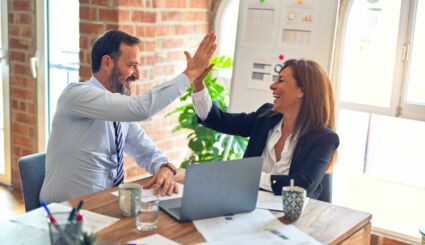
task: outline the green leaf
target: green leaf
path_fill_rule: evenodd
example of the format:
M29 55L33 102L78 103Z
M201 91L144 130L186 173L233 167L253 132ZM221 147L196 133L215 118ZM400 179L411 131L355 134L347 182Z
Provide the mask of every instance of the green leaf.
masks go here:
M182 162L181 167L185 168L190 164L194 164L217 160L222 160L226 147L229 141L230 136L225 135L198 124L196 114L193 107L192 102L178 107L166 115L168 117L175 114L178 114L178 121L179 125L174 128L173 132L185 129L190 131L187 136L188 142L188 146L192 151L191 155ZM213 56L210 61L210 63L215 65L212 70L204 79L205 84L213 102L222 110L227 111L229 93L226 87L222 86L223 82L218 82L218 78L214 76L218 70L232 68L232 60L230 57L222 56ZM247 139L243 137L237 136L234 137L230 147L228 158L230 159L241 158L245 150L247 143ZM180 97L180 101L185 102L191 97L192 91L192 86Z
M225 61L224 65L223 63L223 68L231 68L233 64L232 63L232 59L231 58L227 58Z
M83 231L81 232L80 243L82 245L91 245L95 244L96 236L94 233L90 233Z

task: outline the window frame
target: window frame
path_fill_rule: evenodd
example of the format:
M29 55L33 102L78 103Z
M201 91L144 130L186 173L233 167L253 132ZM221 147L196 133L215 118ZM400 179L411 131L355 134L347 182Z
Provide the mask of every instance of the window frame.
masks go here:
M0 150L4 151L4 161L5 173L0 175L0 182L6 185L11 186L11 170L12 166L11 157L11 125L10 121L11 117L10 112L10 81L9 58L9 37L8 26L9 22L8 17L8 1L1 1L1 20L0 22L2 26L1 30L2 40L2 49L4 60L0 62L0 66L2 66L2 82L1 86L3 87L3 105L4 145L4 149L0 149Z
M406 51L404 63L404 70L402 80L403 85L400 97L400 104L404 114L406 118L418 120L425 121L425 104L421 105L407 102L407 92L409 77L409 69L411 65L412 47L414 35L414 28L416 19L418 2L420 0L411 0L410 3L409 13L406 34L406 40L404 44Z
M343 163L335 165L342 168L335 170L337 171L354 173L354 175L372 179L379 179L379 182L387 181L386 179L375 177L366 170L370 167L371 159L369 155L372 151L370 141L373 145L373 135L374 129L371 127L373 114L388 116L395 118L401 118L410 119L422 122L425 121L425 105L410 104L406 103L410 62L411 51L410 46L413 40L414 23L417 6L419 0L402 0L401 4L397 43L396 59L391 96L391 104L390 108L383 108L359 104L343 102L340 101L342 59L345 34L349 12L355 0L340 1L340 9L337 23L337 29L335 45L335 50L333 58L333 68L331 76L335 86L336 94L336 107L337 129L347 125L357 134L360 134L357 130L359 126L350 122L349 124L340 125L342 109L350 110L368 114L369 118L367 125L365 140L365 146L363 158L363 165L354 166L350 164L349 168L342 167ZM416 237L412 237L410 234L403 234L382 228L378 220L382 221L380 212L376 217L377 223L372 227L373 231L388 236L402 238L410 242L416 241ZM347 199L344 203L338 203L348 207L361 209L361 206L355 206L355 202ZM347 147L347 142L341 136L341 143L340 147ZM396 185L404 186L406 183L396 182ZM334 197L340 194L334 190ZM341 176L339 172L334 176ZM394 140L394 144L400 143ZM394 184L394 182L388 181L388 183ZM391 136L387 139L393 140ZM355 180L365 180L356 178ZM363 171L361 173L354 171ZM334 179L334 182L339 180Z
M217 35L217 40L219 40L219 36L222 35L224 35L221 31L222 18L226 8L227 8L230 2L234 0L220 0L219 0L216 7L213 11L214 18L212 22L213 26L213 28L215 31ZM218 53L220 53L220 46L218 43L217 52ZM239 0L235 0L236 1L241 1ZM240 4L239 2L238 6ZM236 41L235 44L236 46Z
M213 29L216 33L217 37L217 48L216 53L220 55L224 55L221 50L222 46L220 44L220 37L226 34L222 32L221 25L223 21L223 16L225 12L226 8L228 8L231 1L238 1L238 12L241 0L217 0L216 4L212 10L212 15L213 17L211 22ZM221 80L228 90L231 86L231 82L234 68L233 66L229 72L220 70L217 75ZM232 61L234 61L236 56L235 52L236 50L237 36L237 32L235 32L235 41L233 50L233 54L230 56L225 56L232 58ZM235 18L238 20L238 17Z
M47 26L46 28L47 19L46 12L47 4L46 0L36 1L36 18L37 46L37 50L35 56L37 63L37 75L36 77L37 83L37 148L38 152L45 151L47 147L48 131L48 126L46 125L48 113L48 103L45 97L48 95L47 86L46 87L48 77L47 76L47 65L46 60L48 56L47 51Z
M401 1L400 16L398 31L397 46L395 54L396 64L394 65L393 80L390 105L388 108L350 102L342 101L341 96L342 59L348 20L349 16L354 0L350 0L341 2L337 27L337 32L335 44L335 49L332 74L332 79L335 85L337 106L337 114L340 109L346 109L370 113L404 118L425 121L425 105L411 104L406 103L407 90L408 82L407 82L410 63L411 49L409 48L413 39L413 25L415 18L416 8L418 0Z

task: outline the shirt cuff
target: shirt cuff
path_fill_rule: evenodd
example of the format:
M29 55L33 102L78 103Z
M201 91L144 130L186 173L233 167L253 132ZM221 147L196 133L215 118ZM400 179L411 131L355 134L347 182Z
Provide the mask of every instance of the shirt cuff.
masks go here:
M157 174L157 173L160 169L162 165L169 163L169 161L164 161L166 162L156 163L156 165L155 163L154 172L150 174L154 175Z
M192 99L194 106L195 111L199 118L203 121L207 118L212 106L212 101L206 88L205 88L200 91L192 93Z
M176 85L177 89L181 95L187 91L191 84L189 78L183 73L182 73L175 78L176 82L174 84Z
M270 174L263 172L261 174L260 184L260 188L267 190L272 192L271 183L271 174Z

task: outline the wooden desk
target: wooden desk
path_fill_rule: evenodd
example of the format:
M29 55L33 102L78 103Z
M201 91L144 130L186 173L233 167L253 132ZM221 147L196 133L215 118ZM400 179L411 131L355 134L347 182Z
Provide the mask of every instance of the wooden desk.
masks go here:
M110 193L117 190L119 188L114 188L103 192L100 192L70 200L69 203L74 206L78 204L79 200L84 199L84 209L121 219L114 224L101 231L97 234L98 242L113 243L119 242L123 243L156 233L183 244L192 244L204 241L203 237L197 231L192 222L179 223L165 213L161 211L158 218L158 229L148 232L138 232L135 226L135 217L122 217L118 203L118 198ZM371 215L366 213L346 208L315 200L310 199L303 213L297 221L292 224L294 225L324 244L369 244L371 233ZM184 175L184 171L179 171L177 178L178 182L182 182ZM289 224L282 217L282 213L276 212L275 215L284 223ZM142 184L146 182L146 179L135 182Z

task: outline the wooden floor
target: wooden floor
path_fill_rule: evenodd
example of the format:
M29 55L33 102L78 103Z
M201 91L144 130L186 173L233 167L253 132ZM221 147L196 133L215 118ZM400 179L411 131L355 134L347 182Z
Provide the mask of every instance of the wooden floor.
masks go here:
M21 191L17 190L11 190L7 187L3 185L0 185L0 202L1 206L0 211L0 222L10 219L10 218L19 214L25 213L25 209L24 205Z

